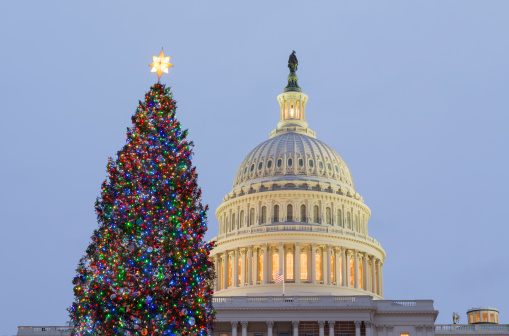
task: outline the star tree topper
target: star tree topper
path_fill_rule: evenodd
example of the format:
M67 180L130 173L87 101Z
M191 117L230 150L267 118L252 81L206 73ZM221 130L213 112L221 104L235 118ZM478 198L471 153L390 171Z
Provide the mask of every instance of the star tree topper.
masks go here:
M170 62L170 56L166 57L164 54L163 48L159 55L160 56L157 56L153 55L153 62L148 66L152 66L151 72L157 72L158 76L158 81L159 81L163 72L168 74L168 68L173 66Z

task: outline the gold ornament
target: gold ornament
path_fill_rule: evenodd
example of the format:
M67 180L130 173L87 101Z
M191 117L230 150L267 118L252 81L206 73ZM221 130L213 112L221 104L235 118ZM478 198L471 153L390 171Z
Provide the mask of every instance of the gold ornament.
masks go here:
M163 48L159 55L160 56L157 56L153 55L153 62L149 65L152 67L151 72L157 72L158 76L158 82L163 72L168 74L168 68L173 66L170 62L170 56L166 57L164 54Z

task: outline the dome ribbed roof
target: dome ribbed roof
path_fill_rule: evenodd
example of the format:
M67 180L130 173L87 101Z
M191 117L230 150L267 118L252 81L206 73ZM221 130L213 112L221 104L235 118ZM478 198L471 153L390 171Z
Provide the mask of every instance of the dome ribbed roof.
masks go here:
M314 137L296 132L285 132L261 143L250 152L243 161L237 171L233 185L233 189L256 183L264 183L272 181L290 181L334 183L355 191L355 186L349 169L342 158L329 146Z

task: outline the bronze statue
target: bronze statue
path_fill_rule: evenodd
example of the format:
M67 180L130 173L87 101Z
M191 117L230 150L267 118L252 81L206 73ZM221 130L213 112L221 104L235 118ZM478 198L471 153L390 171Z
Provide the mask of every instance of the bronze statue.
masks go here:
M295 54L296 53L293 49L292 52L293 53L289 56L288 65L290 72L294 72L296 71L298 66L298 62L297 58Z

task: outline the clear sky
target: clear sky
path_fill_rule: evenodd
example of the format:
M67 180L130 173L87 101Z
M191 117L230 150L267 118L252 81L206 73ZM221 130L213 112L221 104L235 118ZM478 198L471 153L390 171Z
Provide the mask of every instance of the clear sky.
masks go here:
M0 199L1 226L0 263L0 335L15 335L17 325L64 325L68 319L66 309L72 302L72 280L78 260L84 252L96 225L94 203L106 174L106 161L125 143L125 133L138 101L156 80L148 65L163 45L174 66L162 81L171 85L179 107L176 115L195 143L195 160L205 203L210 205L208 239L215 237L218 227L214 211L231 187L237 167L251 149L266 138L280 118L276 97L286 85L288 55L295 49L299 60L299 84L308 95L307 120L319 138L335 149L350 167L358 190L372 211L368 234L380 241L387 254L384 270L384 289L386 299L433 299L440 313L437 323L451 323L454 310L466 324L466 309L476 306L498 307L501 321L509 324L508 179L509 67L509 0L344 1L170 1L33 1L3 1L0 7L1 50L0 59L1 132Z

